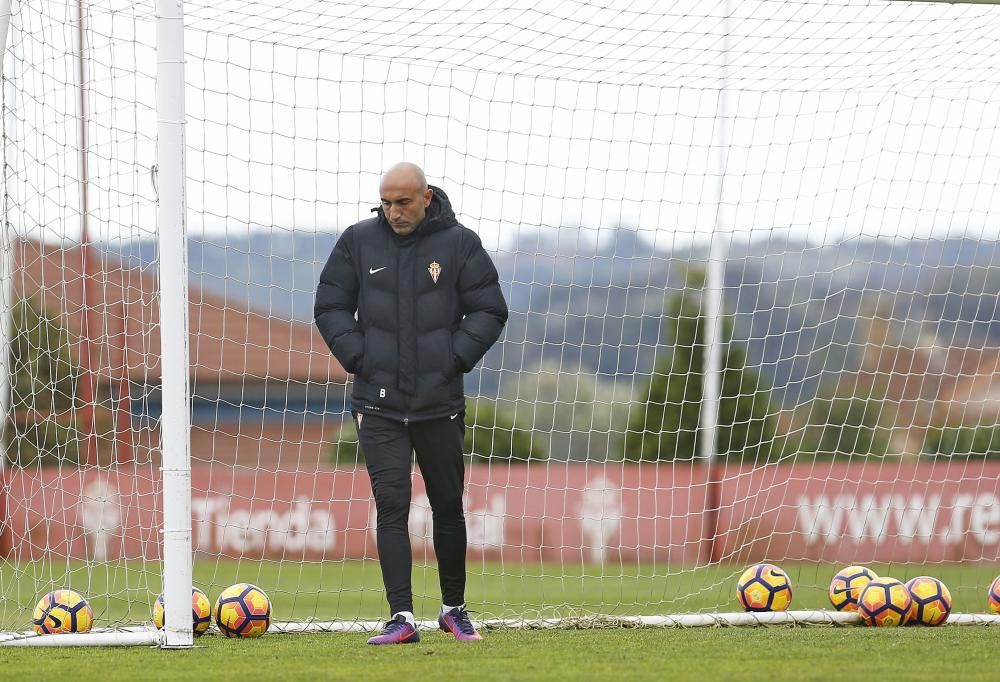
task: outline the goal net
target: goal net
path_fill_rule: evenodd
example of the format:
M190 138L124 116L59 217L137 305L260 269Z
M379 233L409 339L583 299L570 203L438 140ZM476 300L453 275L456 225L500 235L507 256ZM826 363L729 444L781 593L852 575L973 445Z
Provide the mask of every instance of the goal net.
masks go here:
M794 586L793 616L745 616L746 622L857 622L833 610L826 589L838 569L858 564L901 580L931 574L949 587L956 613L988 622L987 596L1000 556L1000 141L1000 13L997 6L843 0L530 2L189 0L183 4L185 202L187 271L161 267L162 158L158 158L158 13L153 0L14 0L3 55L2 401L5 418L0 476L0 632L31 632L34 604L52 589L77 590L93 607L96 629L149 628L151 608L173 568L164 558L164 413L162 293L187 289L189 445L193 583L212 599L235 582L254 583L270 596L276 630L373 628L387 615L377 558L369 481L350 416L350 381L311 324L317 277L339 234L377 204L380 173L401 159L416 162L450 198L460 221L478 233L498 268L511 316L501 340L466 377L468 601L477 621L515 624L742 623L735 583L746 567L766 561L786 570ZM430 508L416 467L410 517L417 619L431 621L440 604Z

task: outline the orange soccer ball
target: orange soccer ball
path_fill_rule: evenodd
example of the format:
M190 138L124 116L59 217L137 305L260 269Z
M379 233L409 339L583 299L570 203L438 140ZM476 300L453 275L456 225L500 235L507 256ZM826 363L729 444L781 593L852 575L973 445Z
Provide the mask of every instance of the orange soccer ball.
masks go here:
M752 612L784 611L788 609L792 598L792 589L789 577L785 571L772 564L763 563L749 567L740 577L737 583L737 598L745 611Z
M69 589L60 589L47 594L39 601L34 610L32 623L37 634L85 633L91 631L94 620L93 610L86 600L78 593Z
M832 605L839 611L854 612L858 610L858 600L863 589L873 580L878 578L874 571L864 566L852 565L841 570L834 576L829 587L828 594Z
M226 589L220 594L213 610L217 627L227 637L250 638L262 636L269 628L271 620L271 602L264 591L250 583L238 583Z
M911 595L912 601L911 607L908 613L906 624L919 624L934 626L944 623L949 617L952 607L952 600L950 592L944 584L936 578L928 576L920 576L907 581L906 586Z
M908 589L902 582L893 578L883 577L872 581L862 590L858 602L858 612L865 624L870 626L887 627L899 626L905 624L912 602L912 598Z
M212 606L207 596L199 588L192 588L192 621L193 633L196 637L206 633L211 623ZM154 604L153 611L153 621L156 629L163 629L165 625L164 595L160 594Z
M997 576L993 581L989 589L987 604L990 613L995 614L1000 614L1000 576Z

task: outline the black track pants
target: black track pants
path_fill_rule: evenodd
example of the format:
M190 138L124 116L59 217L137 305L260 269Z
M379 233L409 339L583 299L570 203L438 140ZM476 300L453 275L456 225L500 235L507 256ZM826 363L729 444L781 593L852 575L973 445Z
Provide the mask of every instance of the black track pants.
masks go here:
M454 416L408 424L368 414L357 415L359 444L364 455L375 499L377 515L377 545L381 569L391 614L413 610L411 578L412 553L408 531L408 517L411 498L411 461L414 452L421 472L432 511L434 549L438 563L442 602L454 606L465 604L465 567L467 539L463 506L464 472L463 448L464 412Z

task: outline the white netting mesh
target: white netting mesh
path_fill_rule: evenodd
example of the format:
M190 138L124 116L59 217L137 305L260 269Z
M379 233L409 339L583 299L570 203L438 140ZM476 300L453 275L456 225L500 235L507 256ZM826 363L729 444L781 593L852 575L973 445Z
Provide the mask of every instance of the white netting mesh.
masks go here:
M997 373L1000 369L997 178L1000 174L997 7L891 2L294 2L186 2L187 145L195 583L212 597L233 582L250 580L270 593L278 620L327 623L384 616L368 483L349 418L349 383L311 325L317 275L341 230L369 214L382 170L403 158L416 162L449 194L461 221L478 232L497 265L512 314L503 339L468 377L470 603L487 619L630 616L732 611L734 582L744 565L767 558L791 571L801 609L827 608L825 589L838 564L871 563L898 577L931 572L948 582L960 611L981 611L1000 547ZM153 3L103 2L84 5L82 52L76 2L15 3L4 65L5 207L13 269L11 392L4 477L0 631L27 627L32 605L49 589L73 586L93 601L101 626L144 622L161 585L159 436L160 390L158 286L156 274L156 35ZM699 460L707 277L713 263L723 263L722 394L716 467ZM417 474L411 519L418 609L431 613L439 599L426 500Z

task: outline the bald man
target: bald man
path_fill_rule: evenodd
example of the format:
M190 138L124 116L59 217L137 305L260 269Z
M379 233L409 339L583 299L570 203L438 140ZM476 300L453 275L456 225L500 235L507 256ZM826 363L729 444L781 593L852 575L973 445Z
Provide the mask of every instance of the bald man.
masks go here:
M404 161L384 172L379 187L380 203L375 216L347 228L338 240L322 272L316 294L314 319L330 350L347 371L353 373L352 409L375 500L377 519L377 545L390 616L382 633L367 640L369 644L415 643L421 638L415 626L411 580L412 554L408 532L411 457L415 453L432 511L434 548L438 563L442 601L438 625L461 641L481 640L465 609L465 559L467 543L463 505L464 475L463 447L465 403L463 375L473 368L499 337L509 315L495 267L476 233L459 223L444 191L428 184L421 168Z

